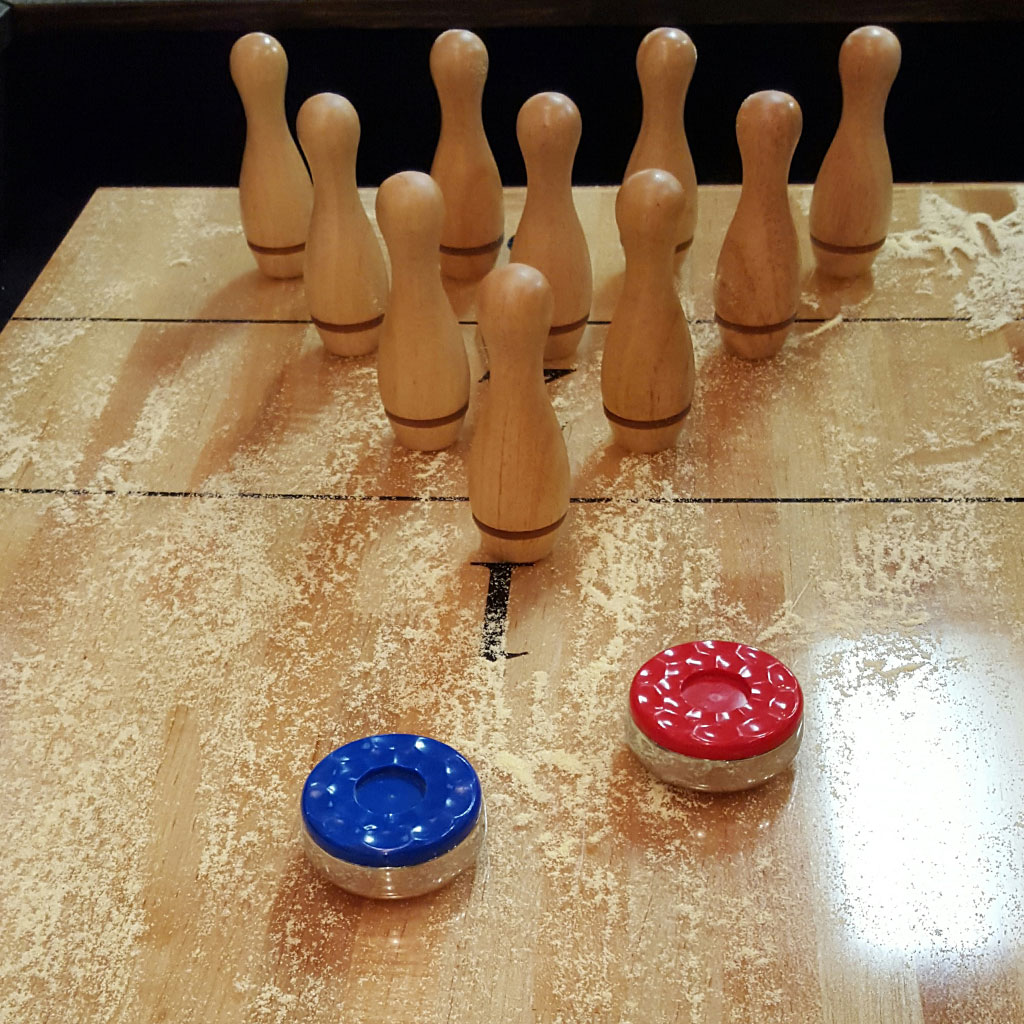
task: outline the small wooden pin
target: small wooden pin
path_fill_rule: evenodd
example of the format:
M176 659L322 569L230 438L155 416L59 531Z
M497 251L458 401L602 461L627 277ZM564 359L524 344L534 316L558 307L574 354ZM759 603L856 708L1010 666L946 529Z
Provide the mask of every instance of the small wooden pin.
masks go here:
M242 101L246 117L246 138L241 167L239 186L242 225L248 244L261 271L273 278L290 278L302 275L306 239L313 198L311 181L287 123L284 103L288 64L284 50L276 39L264 33L254 32L241 37L232 47L230 58L231 75Z
M674 242L676 252L682 260L691 247L697 220L698 198L696 174L685 131L684 112L686 97L696 65L697 52L689 36L677 28L662 27L649 32L642 41L637 53L636 64L643 101L641 127L624 175L624 181L637 172L649 168L661 168L671 173L683 188L685 200Z
M548 279L554 295L553 321L544 355L545 361L564 359L574 353L584 332L590 312L593 284L589 249L574 203L572 192L572 172L575 155L581 135L581 121L578 109L571 99L559 93L548 92L532 96L521 108L517 121L517 135L527 171L527 193L523 213L512 244L510 260L536 267Z
M504 228L502 183L483 125L481 108L483 92L488 70L488 54L483 42L472 32L454 29L442 33L433 44L430 56L430 69L441 107L441 129L430 173L441 188L445 202L445 216L440 245L442 274L455 279L476 280L483 277L493 266L501 250Z
M674 271L676 225L686 206L684 189L668 171L647 169L630 176L619 190L616 201L616 218L626 259L625 279L604 344L601 379L604 410L617 443L632 451L655 452L674 445L691 404L694 387L694 354L688 326L676 289Z
M387 269L380 246L359 196L356 179L356 160L360 131L359 117L351 103L340 95L324 93L308 98L298 112L297 132L314 178L314 203L309 227L304 274L306 296L312 319L326 348L335 355L352 356L368 353L376 349L388 299Z
M484 549L494 559L510 562L534 562L550 553L569 509L570 470L565 443L543 379L543 352L555 307L552 290L543 275L533 267L513 263L492 271L481 284L478 296L479 324L490 362L490 376L471 445L468 466L469 497L473 519L480 532Z
M868 25L851 33L840 48L839 67L843 96L842 113L837 132L824 159L813 190L809 220L812 246L819 269L826 275L848 279L866 273L883 246L891 221L893 181L884 128L885 104L901 63L901 48L895 34L883 28Z
M378 385L383 405L398 442L416 450L438 450L455 442L469 405L469 367L462 333L441 283L438 246L445 208L440 188L431 177L421 172L407 171L391 176L379 188L376 203L377 220L391 259L392 283L389 305L380 336L378 358Z
M794 98L779 91L762 91L747 97L737 115L736 132L743 165L743 178L739 202L720 251L714 286L715 314L724 345L735 354L750 360L770 357L780 349L795 320L800 291L799 243L788 199L789 166L802 128L802 114Z

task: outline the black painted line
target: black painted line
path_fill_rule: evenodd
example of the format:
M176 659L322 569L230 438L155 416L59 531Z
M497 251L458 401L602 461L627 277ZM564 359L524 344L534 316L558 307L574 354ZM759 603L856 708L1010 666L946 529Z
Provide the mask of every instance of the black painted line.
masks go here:
M586 504L692 504L696 505L789 504L821 505L838 504L971 504L1024 503L1024 496L995 496L898 496L864 497L849 496L789 497L737 497L677 496L669 498L661 497L634 497L614 498L601 496L579 497L570 498L571 503Z
M488 568L489 576L481 635L480 655L489 661L495 662L502 659L518 658L530 652L506 652L505 647L508 625L508 611L513 571L516 567L521 567L524 563L499 563L473 562L472 565Z
M11 322L34 323L100 323L183 324L248 324L271 325L314 325L315 321L308 319L256 318L172 317L95 316L91 315L70 316L15 315L8 318ZM457 321L462 326L478 327L478 320L461 320ZM611 321L588 321L590 323L605 324Z
M93 316L65 317L31 316L11 316L10 322L86 323L130 323L153 324L234 324L241 325L248 324L271 325L313 325L310 319L262 319L240 318L177 318Z
M576 372L576 368L552 368L544 367L543 372L545 383L550 383L572 373ZM490 380L490 373L488 369L479 380L479 384Z
M873 317L857 317L840 314L842 323L971 323L972 317L941 316ZM797 324L821 324L830 323L836 317L798 317L792 323ZM697 318L689 321L690 324L714 325L718 322L713 318ZM1024 317L1016 317L1014 322L1023 321Z
M80 488L32 488L0 487L0 494L21 495L153 498L204 499L218 500L229 499L248 499L352 502L390 502L465 503L469 500L467 496L444 495L390 495L247 491L227 492L180 490L176 491L168 490Z
M886 317L858 317L842 315L841 323L878 323L882 324L915 323L971 323L971 317L936 316ZM797 317L792 324L820 325L832 322L836 317ZM714 317L707 318L699 317L688 320L689 326L700 325L718 326ZM590 325L603 326L610 325L611 320L589 320ZM1012 322L1024 321L1024 317L1017 317Z
M468 503L469 497L462 495L400 495L241 491L235 492L217 492L213 491L80 488L46 488L0 487L0 495L209 499L284 500L340 502ZM705 496L637 497L583 496L569 498L572 504L626 504L751 505L830 505L881 504L905 505L922 504L1024 504L1024 496L1002 495L927 496L797 496L765 497L751 496L715 497Z
M9 322L32 323L127 323L175 325L180 324L201 324L313 325L310 319L198 318L89 316L32 316L16 315L9 318ZM855 317L842 315L842 323L970 323L972 318L960 316ZM835 317L797 317L794 324L821 324L830 322ZM714 317L689 319L689 324L715 325ZM612 322L607 319L589 319L586 323L596 326L607 326ZM458 320L461 326L479 327L477 320ZM1014 317L1011 322L1024 322L1024 316Z

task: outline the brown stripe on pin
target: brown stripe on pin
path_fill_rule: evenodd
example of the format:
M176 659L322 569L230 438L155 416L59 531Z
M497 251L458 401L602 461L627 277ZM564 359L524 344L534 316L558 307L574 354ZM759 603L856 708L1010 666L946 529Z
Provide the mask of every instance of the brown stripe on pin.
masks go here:
M886 236L877 242L861 245L841 245L825 242L811 235L810 239L813 245L829 253L854 255L869 253L881 249L886 241Z
M553 326L549 331L549 336L556 335L566 334L585 326L590 315L589 311L583 317L571 323Z
M271 247L259 245L250 241L247 241L248 246L252 252L262 255L279 256L291 255L303 252L306 247L304 242L296 245L280 247Z
M610 411L607 406L603 405L604 414L609 421L624 427L640 430L655 430L674 425L682 421L691 409L689 405L680 412L667 417L655 420L635 420L622 417Z
M416 419L399 416L386 409L385 412L389 420L399 425L413 428L428 429L447 425L461 419L466 413L468 409L468 402L457 411L449 415L431 419Z
M462 247L450 246L443 244L439 245L439 250L443 255L460 256L471 256L484 255L499 250L504 242L504 235L500 235L495 241L483 245L472 247Z
M743 334L768 334L788 328L795 322L796 312L785 320L773 324L763 325L746 325L734 323L723 318L716 311L715 320L718 325L732 331Z
M561 526L566 517L566 512L558 520L546 526L532 530L515 531L498 529L482 522L473 514L473 520L478 529L484 534L498 539L511 540L527 540L540 538L551 534Z
M349 324L337 324L321 320L311 315L311 321L318 329L334 333L358 333L372 329L381 325L384 319L384 313L376 317L365 321Z
M693 242L693 236L691 238L676 245L674 250L676 254L682 253L690 248Z

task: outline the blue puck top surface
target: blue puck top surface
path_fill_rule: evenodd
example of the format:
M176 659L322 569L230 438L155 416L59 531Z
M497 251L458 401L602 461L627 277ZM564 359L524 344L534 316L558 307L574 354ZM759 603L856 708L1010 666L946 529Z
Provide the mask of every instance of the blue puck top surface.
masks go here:
M472 831L482 808L482 794L476 771L462 754L438 740L411 734L384 734L354 741L330 753L316 765L306 780L301 799L302 821L311 839L334 858L369 867L400 867L424 863L454 848Z

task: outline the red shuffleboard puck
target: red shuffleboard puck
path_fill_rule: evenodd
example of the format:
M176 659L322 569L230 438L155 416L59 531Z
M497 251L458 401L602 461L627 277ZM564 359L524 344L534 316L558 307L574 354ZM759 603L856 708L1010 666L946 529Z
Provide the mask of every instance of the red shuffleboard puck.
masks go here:
M627 743L649 770L667 783L708 791L734 791L758 785L789 766L798 750L802 733L803 697L795 675L774 656L748 645L711 639L670 647L650 659L639 669L630 687Z

